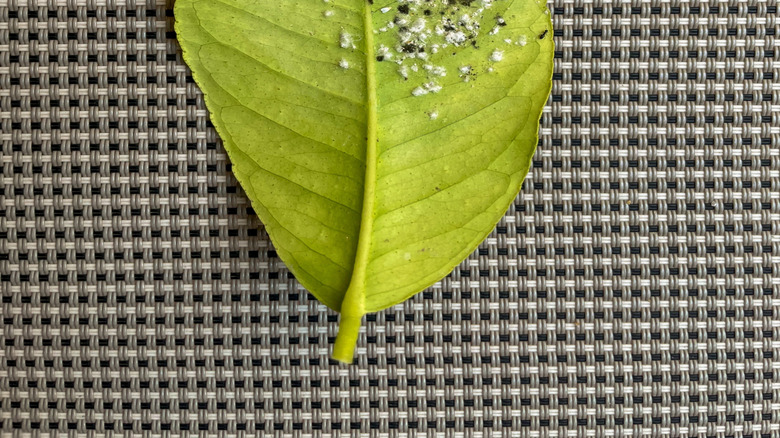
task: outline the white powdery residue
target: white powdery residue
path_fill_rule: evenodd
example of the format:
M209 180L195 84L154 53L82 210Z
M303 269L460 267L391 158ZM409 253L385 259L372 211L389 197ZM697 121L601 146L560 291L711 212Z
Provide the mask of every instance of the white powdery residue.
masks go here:
M331 10L327 10L323 12L323 15L326 17L330 17L335 13Z
M490 61L495 62L500 62L503 58L504 52L500 50L496 49L491 53L490 57Z
M407 44L411 42L414 37L414 36L411 32L407 31L399 31L398 34L399 40L400 40L402 44Z
M491 35L495 35L499 32L500 28L499 26L494 26L489 33Z
M433 52L433 54L437 53L439 49L439 45L437 44L432 44L430 50L432 54Z
M472 22L471 17L467 14L463 14L465 15L462 15L458 23L461 26L470 31L474 31L474 25Z
M392 55L387 47L381 44L376 53L377 59L381 58L383 60L390 60L392 57Z
M428 53L424 52L421 52L417 53L417 55L418 58L423 60L427 60L429 56L428 57Z
M414 33L421 33L426 29L427 23L425 19L421 18L419 18L410 26L409 30Z
M518 45L522 47L526 45L527 43L527 39L526 35L522 35L518 38L517 45Z
M428 113L430 119L432 120L436 120L438 117L438 112L434 111Z
M461 44L466 41L466 35L461 31L451 31L446 33L445 37L445 41L449 43L457 46Z
M434 82L429 82L425 84L424 85L425 89L432 93L437 93L442 90L442 86Z
M402 65L399 69L398 71L401 76L405 79L409 78L408 77L408 67L404 65Z
M341 67L343 69L348 69L349 67L349 62L345 59L342 58L339 62L339 67Z
M430 70L431 74L442 77L446 76L447 74L446 68L445 68L441 66L435 66Z
M420 96L425 95L431 93L438 93L442 88L440 85L434 82L429 82L424 84L413 89L411 93L414 96Z
M383 13L385 13L389 12L389 11L393 8L389 7L384 7L379 10Z
M467 65L459 67L459 72L461 73L460 77L462 78L463 82L469 82L470 80L470 74L472 71L472 67Z
M507 44L511 44L512 42L512 40L508 38L504 39L504 42Z
M339 43L341 48L355 48L354 42L353 41L353 37L348 33L344 31L342 31L340 35Z
M417 64L412 64L412 66L410 67L413 72L418 72L419 70L419 68Z

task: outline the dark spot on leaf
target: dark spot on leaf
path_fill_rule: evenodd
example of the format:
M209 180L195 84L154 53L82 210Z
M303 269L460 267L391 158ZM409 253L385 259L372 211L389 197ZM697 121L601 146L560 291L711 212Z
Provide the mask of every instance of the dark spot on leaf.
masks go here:
M417 50L418 49L416 45L412 43L408 43L403 45L402 46L402 51L408 53L415 53Z
M403 5L399 5L397 9L402 14L408 14L409 12L409 8L408 4L401 4Z
M457 0L457 3L466 6L470 6L471 4L474 0Z
M423 11L424 15L429 16L431 15L431 10L427 9Z
M436 192L437 191L438 191L442 190L438 187L435 187Z
M506 21L500 16L496 16L496 19L497 25L502 27L507 25Z
M377 55L376 60L381 62L382 61L384 60L384 56L380 56L382 55L378 56Z
M548 32L548 30L544 30L539 36L538 38L540 39L544 39Z

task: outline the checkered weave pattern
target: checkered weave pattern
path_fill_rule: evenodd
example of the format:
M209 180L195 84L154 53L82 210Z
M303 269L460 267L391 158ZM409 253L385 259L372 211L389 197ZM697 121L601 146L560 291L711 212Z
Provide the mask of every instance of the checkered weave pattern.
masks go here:
M780 75L776 45L779 26L776 1L556 0L552 5L556 51L554 87L542 120L540 147L523 191L490 237L448 277L406 303L368 317L353 367L330 362L327 356L337 328L337 316L308 295L282 264L230 171L230 164L174 38L172 0L0 0L0 435L280 435L603 437L779 437L780 433Z

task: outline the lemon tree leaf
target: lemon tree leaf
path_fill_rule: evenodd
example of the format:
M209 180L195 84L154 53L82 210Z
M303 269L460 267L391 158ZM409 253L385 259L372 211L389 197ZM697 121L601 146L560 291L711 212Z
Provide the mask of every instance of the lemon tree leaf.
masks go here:
M351 362L363 315L398 304L444 277L489 234L519 191L535 150L539 119L550 90L553 55L551 21L545 5L535 0L176 0L176 31L185 59L203 93L211 118L233 163L232 170L246 192L284 262L304 286L323 303L341 313L340 329L332 355L338 360Z

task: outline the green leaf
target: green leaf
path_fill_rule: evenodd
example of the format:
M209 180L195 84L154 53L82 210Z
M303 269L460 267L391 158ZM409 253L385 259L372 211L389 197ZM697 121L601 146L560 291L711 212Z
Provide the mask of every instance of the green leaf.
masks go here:
M532 0L386 0L179 0L175 3L176 29L185 59L204 95L212 120L233 163L233 172L244 188L284 262L306 288L327 306L341 312L340 330L332 356L350 363L363 315L400 303L444 277L488 235L519 191L535 150L539 118L551 86L553 47L550 17L543 3Z

